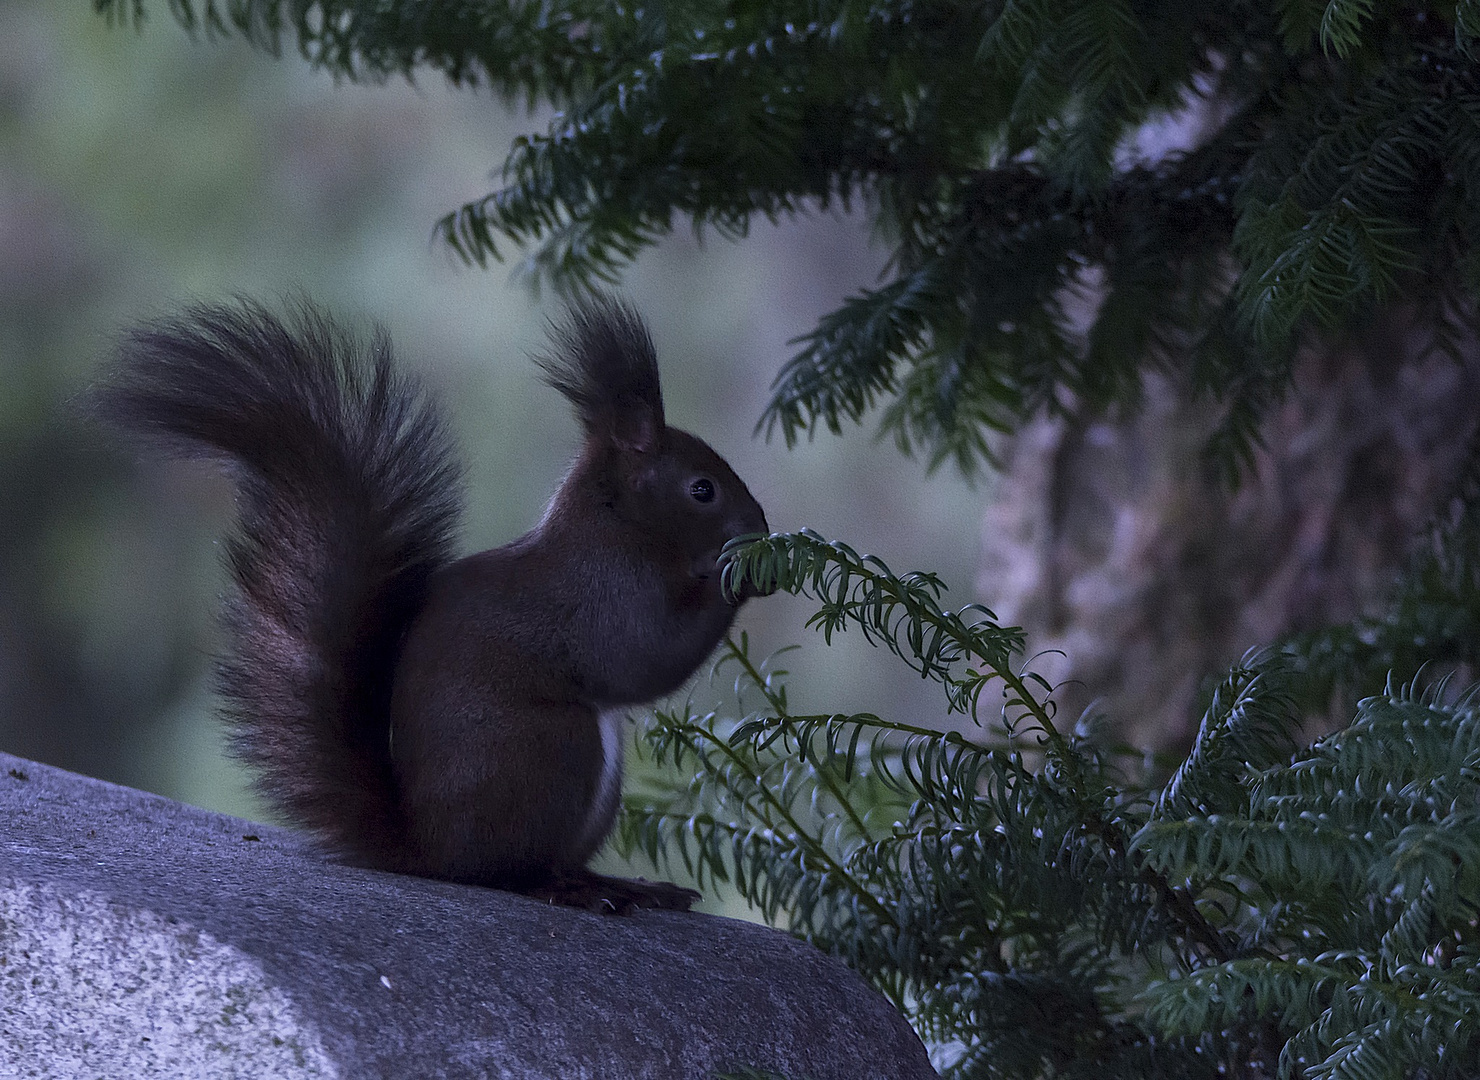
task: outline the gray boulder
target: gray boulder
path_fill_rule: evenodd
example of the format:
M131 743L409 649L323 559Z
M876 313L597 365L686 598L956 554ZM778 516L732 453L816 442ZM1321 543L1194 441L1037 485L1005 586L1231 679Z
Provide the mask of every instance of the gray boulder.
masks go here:
M934 1077L919 1039L889 1004L844 966L784 934L744 922L702 915L648 912L620 918L552 907L516 895L348 867L327 861L292 834L0 754L0 1077L522 1078L703 1078L748 1067L801 1079Z

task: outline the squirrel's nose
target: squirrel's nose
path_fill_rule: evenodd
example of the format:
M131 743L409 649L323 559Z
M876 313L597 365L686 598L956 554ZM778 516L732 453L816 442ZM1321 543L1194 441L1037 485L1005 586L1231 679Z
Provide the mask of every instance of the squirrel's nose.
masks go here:
M728 535L732 538L748 534L769 534L770 530L764 512L758 503L750 499L749 506L742 507L726 523Z

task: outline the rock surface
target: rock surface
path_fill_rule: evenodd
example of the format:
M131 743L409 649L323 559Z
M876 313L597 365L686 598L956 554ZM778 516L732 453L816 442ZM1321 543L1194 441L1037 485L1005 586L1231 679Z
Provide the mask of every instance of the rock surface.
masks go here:
M646 912L620 918L551 907L519 896L337 865L312 852L296 835L0 754L0 1073L7 1077L333 1077L666 1078L693 1080L748 1067L801 1079L933 1077L924 1049L902 1017L847 968L781 933L751 924L704 915Z

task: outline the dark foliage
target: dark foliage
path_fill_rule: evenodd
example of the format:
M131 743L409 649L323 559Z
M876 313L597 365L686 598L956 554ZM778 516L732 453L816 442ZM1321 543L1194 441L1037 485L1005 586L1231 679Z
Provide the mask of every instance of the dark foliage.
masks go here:
M809 534L777 535L740 549L730 574L817 599L814 623L827 634L853 628L941 686L949 709L975 720L980 736L936 731L871 715L800 715L789 706L782 671L752 658L745 638L728 646L718 670L735 678L736 712L661 711L646 725L641 752L668 770L668 786L631 795L620 832L622 846L739 892L765 915L862 971L910 1017L952 1077L1455 1077L1475 1077L1480 1056L1480 707L1473 693L1454 699L1442 681L1425 693L1391 686L1363 701L1349 727L1303 747L1296 739L1309 677L1288 652L1251 654L1217 687L1191 753L1166 784L1096 743L1092 732L1056 724L1048 687L1021 663L1018 636L980 609L943 610L935 578L904 574Z
M502 188L444 217L437 232L466 259L481 264L521 247L526 270L569 284L605 279L682 219L738 237L757 214L770 219L836 203L865 206L893 247L887 278L825 317L778 376L763 426L786 437L859 420L877 405L900 445L971 469L989 453L988 432L1013 426L1039 408L1077 408L1133 399L1146 363L1178 369L1226 411L1208 451L1227 475L1247 465L1263 414L1289 384L1291 348L1309 331L1344 326L1387 298L1418 299L1435 326L1467 319L1480 277L1480 73L1474 0L1395 4L1360 0L1245 0L1203 5L1170 0L985 0L975 3L772 0L727 4L453 0L171 0L172 13L191 30L239 34L275 53L290 39L310 64L354 81L438 71L454 82L561 109L546 133L519 140L504 165ZM1137 151L1136 132L1178 114L1190 130L1173 153ZM143 0L95 0L110 19L138 21Z

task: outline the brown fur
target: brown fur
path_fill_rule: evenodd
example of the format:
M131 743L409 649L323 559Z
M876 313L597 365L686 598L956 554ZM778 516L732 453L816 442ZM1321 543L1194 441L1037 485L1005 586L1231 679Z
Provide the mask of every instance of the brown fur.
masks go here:
M262 788L282 812L349 858L388 869L529 890L549 898L622 910L636 904L686 907L693 894L672 887L611 882L582 869L610 827L615 801L598 802L606 761L600 727L602 711L652 700L685 682L726 632L736 610L720 590L717 555L729 538L767 529L762 511L722 458L699 439L665 425L652 342L636 313L607 298L577 306L553 334L555 352L541 361L550 383L572 402L587 434L580 454L536 529L506 547L451 561L452 533L458 509L458 467L440 418L416 387L395 373L384 337L363 345L306 304L285 321L252 304L201 309L130 335L98 405L109 418L181 450L223 456L239 466L241 522L227 549L236 590L225 611L232 643L218 670L236 751L256 768Z

